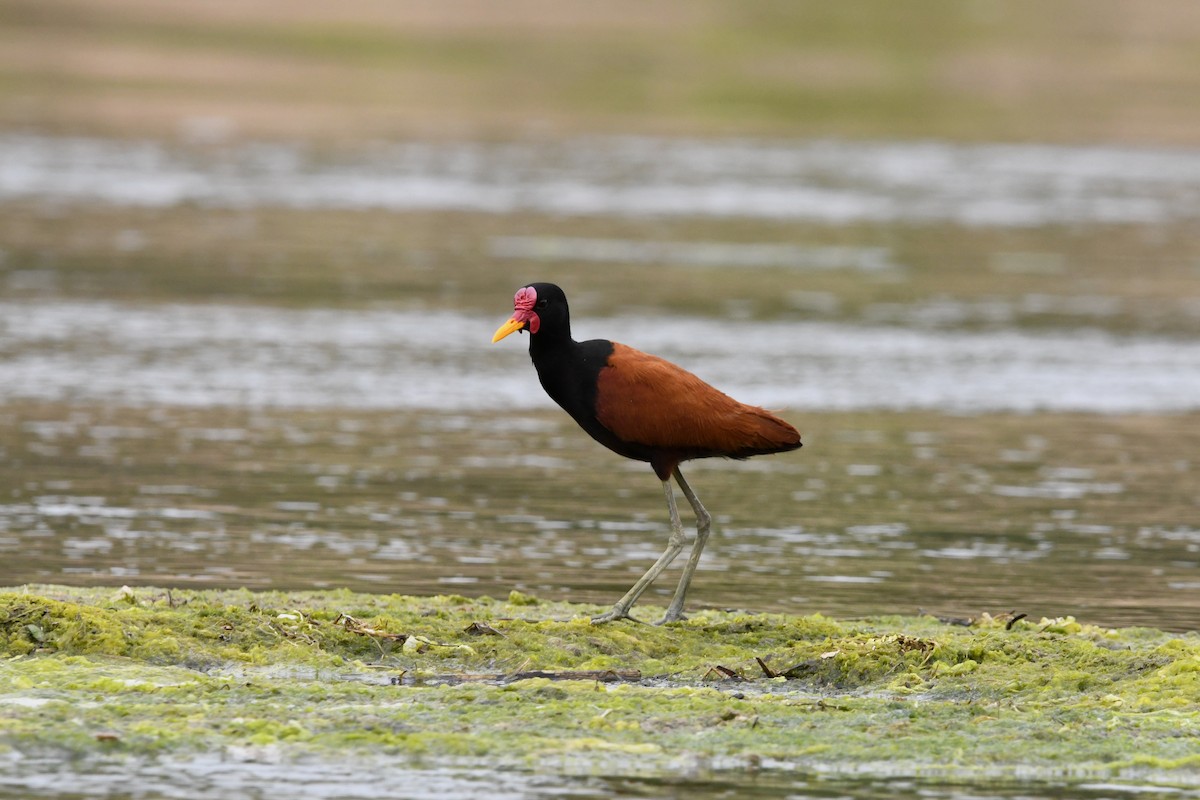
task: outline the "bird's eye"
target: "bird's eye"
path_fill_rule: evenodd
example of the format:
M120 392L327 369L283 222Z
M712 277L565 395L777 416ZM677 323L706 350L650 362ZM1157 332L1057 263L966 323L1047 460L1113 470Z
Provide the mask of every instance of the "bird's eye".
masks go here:
M537 302L535 307L538 309L544 309L547 305L547 299L542 299Z

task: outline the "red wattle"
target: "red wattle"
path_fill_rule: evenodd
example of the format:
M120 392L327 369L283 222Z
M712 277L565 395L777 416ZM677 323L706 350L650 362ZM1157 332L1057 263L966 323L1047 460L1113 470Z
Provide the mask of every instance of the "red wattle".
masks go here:
M514 299L514 313L513 318L527 323L530 334L536 334L540 326L540 320L538 316L533 310L537 301L537 292L531 287L524 287L516 292Z

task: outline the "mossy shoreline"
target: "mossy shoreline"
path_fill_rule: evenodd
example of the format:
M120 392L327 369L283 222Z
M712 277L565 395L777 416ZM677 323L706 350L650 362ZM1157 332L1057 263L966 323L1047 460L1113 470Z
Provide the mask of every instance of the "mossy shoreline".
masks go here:
M543 601L514 592L509 598L423 597L330 592L265 592L27 586L0 591L0 751L25 755L57 752L83 758L184 758L201 753L261 750L281 759L326 756L449 764L482 758L490 767L666 776L701 763L718 770L790 769L837 775L885 774L960 780L1107 779L1200 786L1200 637L1142 629L1103 629L1068 619L1034 620L983 615L964 626L921 616L850 620L731 611L698 611L688 621L660 628L631 622L591 626L593 607ZM582 670L610 679L576 679ZM511 679L537 670L549 677Z

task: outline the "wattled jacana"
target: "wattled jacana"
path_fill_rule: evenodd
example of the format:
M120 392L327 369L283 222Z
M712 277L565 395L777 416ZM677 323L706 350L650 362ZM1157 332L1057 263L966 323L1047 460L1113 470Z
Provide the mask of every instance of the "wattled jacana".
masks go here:
M685 460L709 457L743 458L800 449L800 435L792 426L761 408L742 404L672 363L615 342L601 339L577 342L571 336L569 310L565 293L553 283L533 283L516 291L513 316L495 332L493 343L517 331L530 333L529 352L544 390L595 440L624 457L649 463L662 483L670 514L672 531L667 549L611 610L592 619L593 624L629 617L629 610L648 587L683 549L684 535L670 480L672 474L694 511L698 523L695 542L673 598L660 624L682 619L685 596L711 529L711 518L678 467Z

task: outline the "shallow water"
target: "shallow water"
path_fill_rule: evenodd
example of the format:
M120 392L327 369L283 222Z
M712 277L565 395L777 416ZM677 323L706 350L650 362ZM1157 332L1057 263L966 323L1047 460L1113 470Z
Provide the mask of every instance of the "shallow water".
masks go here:
M346 158L322 157L294 145L264 144L201 152L176 151L160 143L9 135L0 137L0 201L31 198L153 207L191 203L228 207L273 206L334 209L467 210L499 213L530 211L572 215L746 217L842 224L865 221L924 223L944 221L976 226L1016 227L1074 223L1163 223L1200 216L1200 150L1028 145L961 145L952 143L711 141L619 137L499 144L382 144Z
M377 412L167 408L133 409L32 405L10 418L6 450L13 465L0 509L0 586L30 582L301 589L347 586L361 591L506 596L510 590L601 604L613 602L662 551L669 532L661 491L648 468L604 452L558 410L479 414L414 409ZM1193 629L1200 610L1196 569L1200 561L1200 531L1189 520L1196 498L1188 445L1170 425L1145 429L1139 417L1118 425L1102 418L884 417L867 414L845 419L789 412L806 429L808 446L796 453L744 462L699 461L686 470L717 522L692 589L692 604L850 616L927 610L956 616L1017 610L1036 618L1072 614L1100 624ZM652 588L646 602L663 602L672 589L674 569Z
M7 458L16 465L0 508L0 583L86 582L291 588L345 586L368 591L505 595L511 588L600 603L613 601L660 552L668 530L657 485L645 467L612 457L581 434L543 394L520 338L489 344L497 320L440 312L32 301L0 305L0 402L20 410ZM1018 609L1038 617L1073 613L1107 624L1195 627L1200 534L1190 518L1168 509L1189 491L1190 453L1161 450L1144 457L1168 461L1153 479L1095 463L1134 450L1100 420L1082 442L1046 442L1057 430L1032 424L980 451L962 451L942 420L896 437L878 430L812 430L813 413L921 409L958 415L1000 411L1183 412L1200 408L1200 342L1091 332L955 332L817 323L737 322L657 317L590 320L577 331L617 329L632 342L686 365L740 399L781 409L806 431L808 446L798 453L740 464L699 461L688 473L719 521L693 593L697 603L837 614Z
M0 304L0 400L39 400L154 405L375 409L499 410L551 408L526 357L524 336L490 345L490 335L505 313L490 319L450 312L355 310L300 310L226 305L148 305L34 300ZM680 363L740 400L770 407L811 410L932 409L962 413L998 411L1176 412L1200 408L1200 340L1144 336L1121 336L1088 329L1037 333L1008 330L969 332L811 322L728 322L695 317L589 319L576 325L577 338L608 335Z
M971 800L978 798L1113 800L1145 796L1200 797L1193 787L1112 782L1082 782L1031 774L1019 780L943 782L890 775L886 765L865 766L861 777L828 776L777 769L723 770L704 759L681 757L676 777L632 776L603 756L576 758L545 773L482 763L469 767L428 766L391 763L388 759L286 759L271 749L247 747L240 751L181 758L126 758L10 757L0 772L0 798L105 798L119 800L148 798L202 800L274 798L285 795L296 800L348 800L352 798L403 798L407 800L451 800L486 797L490 800L535 800L546 798L677 798L681 800L717 800L721 798L786 798L801 800L920 798L924 800Z
M44 297L0 303L0 411L6 473L0 476L0 585L37 582L274 588L350 587L367 591L506 595L510 589L601 604L613 602L661 551L668 531L659 488L644 465L626 464L589 441L543 396L520 338L488 344L506 309L489 318L448 311L309 309L216 305L88 302ZM1006 329L1016 305L1102 324L1124 298L1073 293L990 297L978 308L942 301L871 311L866 325L634 316L580 321L576 336L611 336L679 362L743 400L782 409L806 431L803 452L745 463L699 463L687 473L718 521L694 584L691 603L849 616L895 612L1073 614L1095 623L1193 630L1200 616L1194 451L1160 429L1194 424L1200 401L1200 343L1193 339L1069 329L1036 333ZM947 223L986 227L1171 223L1200 217L1200 151L1108 147L966 146L937 143L799 143L586 139L554 144L385 145L345 158L277 144L198 152L158 144L0 135L0 201L33 201L56 213L75 203L147 208L179 206L545 212L557 215L727 217L824 223ZM1020 784L947 785L893 778L885 766L851 779L680 763L654 777L617 777L584 763L547 765L545 776L483 763L469 767L286 761L274 753L249 751L162 761L33 757L0 765L0 797L563 797L1126 797L1153 791L1191 798L1195 790L1063 783L1063 776L1022 774ZM888 248L661 241L506 233L485 238L490 257L501 260L853 271L876 277L901 271ZM982 416L977 429L943 417L1033 411L1166 415L1151 449L1138 448L1147 421L1028 416L1028 425ZM673 588L668 574L646 600L661 603ZM987 330L946 330L983 321Z

